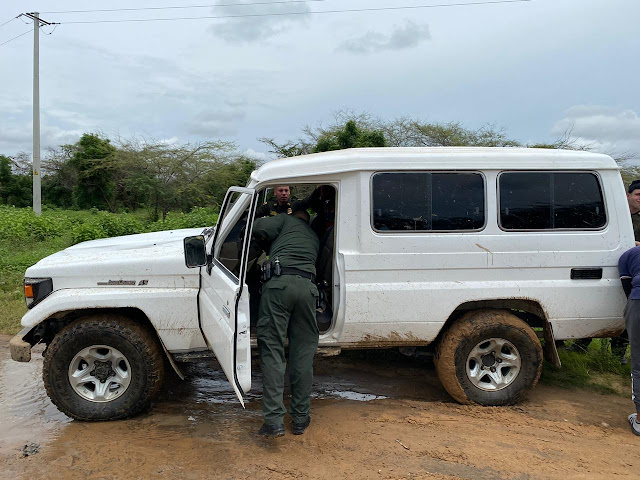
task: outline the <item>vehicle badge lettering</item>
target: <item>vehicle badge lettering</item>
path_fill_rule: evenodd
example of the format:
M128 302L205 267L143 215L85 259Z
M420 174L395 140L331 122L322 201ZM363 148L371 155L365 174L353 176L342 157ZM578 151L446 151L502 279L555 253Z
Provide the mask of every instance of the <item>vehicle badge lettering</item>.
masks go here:
M97 285L102 286L135 286L137 281L133 280L110 280L106 282L97 282Z

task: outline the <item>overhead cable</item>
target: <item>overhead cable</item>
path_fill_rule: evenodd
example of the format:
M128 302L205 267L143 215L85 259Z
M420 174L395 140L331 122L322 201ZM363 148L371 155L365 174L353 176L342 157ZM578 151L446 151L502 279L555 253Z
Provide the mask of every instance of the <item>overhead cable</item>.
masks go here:
M503 4L509 4L531 2L536 0L488 0L486 1L442 4L417 5L409 6L383 7L364 8L354 9L330 10L295 12L281 12L254 14L237 14L204 16L182 17L149 18L108 20L78 21L74 21L58 22L61 24L82 24L115 23L147 22L164 21L192 20L211 19L248 18L282 16L292 16L325 14L390 11L453 7L473 6Z
M228 3L224 3L200 5L164 6L158 7L123 8L111 9L76 10L60 11L55 11L41 12L48 14L86 13L103 12L139 11L154 10L184 9L201 8L231 7L236 6L274 5L275 4L297 4L325 2L328 0L279 0L275 1L262 1L250 2Z
M25 32L2 43L0 43L0 46L4 45L20 37L29 33L33 32L33 29L30 30Z
M1 24L0 23L0 28L17 19L20 15L19 15L15 17L14 17L7 21Z

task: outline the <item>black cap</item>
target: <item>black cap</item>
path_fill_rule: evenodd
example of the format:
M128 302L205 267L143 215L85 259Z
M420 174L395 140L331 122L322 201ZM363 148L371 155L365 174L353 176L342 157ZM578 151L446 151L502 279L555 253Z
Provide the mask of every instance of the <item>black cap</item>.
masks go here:
M632 193L634 190L639 189L640 189L640 180L635 180L633 181L632 181L628 188L628 193Z

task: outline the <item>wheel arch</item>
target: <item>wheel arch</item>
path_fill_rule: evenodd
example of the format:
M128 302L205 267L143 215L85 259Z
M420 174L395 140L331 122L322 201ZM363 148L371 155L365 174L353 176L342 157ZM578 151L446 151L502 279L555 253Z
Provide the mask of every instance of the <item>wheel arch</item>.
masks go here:
M548 316L542 304L537 299L519 298L494 298L465 302L459 305L450 315L436 338L434 344L438 344L447 330L461 317L466 313L474 310L497 309L507 310L528 324L538 335L544 339L543 350L545 359L560 368L561 364L555 344L552 326L548 319Z
M51 342L57 333L75 320L100 314L123 316L132 320L139 324L146 326L151 331L164 352L166 359L168 360L176 374L182 379L184 379L184 374L178 366L172 356L166 348L152 322L142 309L134 307L92 308L88 307L74 310L61 311L51 315L36 325L25 335L24 340L29 342L32 346L38 343L43 342L47 345Z

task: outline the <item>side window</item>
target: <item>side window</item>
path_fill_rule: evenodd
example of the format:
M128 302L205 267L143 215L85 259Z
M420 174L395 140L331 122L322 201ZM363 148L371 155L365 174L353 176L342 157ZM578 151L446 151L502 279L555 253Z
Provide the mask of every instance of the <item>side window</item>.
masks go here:
M246 199L247 194L241 194L237 192L232 192L228 203L223 209L223 216L218 223L218 228L222 228L225 230L224 237L216 240L216 247L215 259L225 267L237 281L239 275L243 249L243 239L249 211L249 205L231 227L228 222L226 217L237 214L237 204L240 199Z
M481 229L485 223L484 200L484 179L479 173L459 173L403 172L401 173L379 173L374 175L372 181L372 219L374 229L380 231L452 231Z
M580 172L509 172L501 174L499 178L500 224L503 229L510 230L586 229L595 229L603 227L607 222L601 188L597 177L594 173Z

